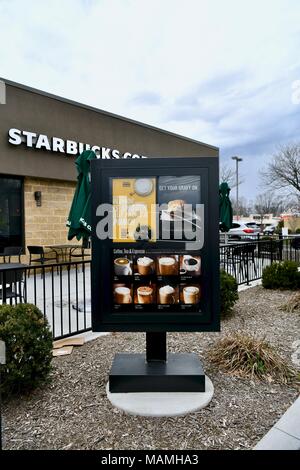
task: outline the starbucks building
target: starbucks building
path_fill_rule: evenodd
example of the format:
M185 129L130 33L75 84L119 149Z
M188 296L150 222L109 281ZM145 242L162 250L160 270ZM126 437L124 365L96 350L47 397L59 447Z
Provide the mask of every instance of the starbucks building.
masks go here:
M46 245L67 243L67 232L66 221L70 208L76 184L76 170L74 162L77 156L85 149L92 149L100 159L135 159L165 157L170 158L170 170L172 166L172 159L178 157L218 157L219 151L216 147L101 110L72 101L0 78L0 255L7 246L21 246L24 256L28 245Z

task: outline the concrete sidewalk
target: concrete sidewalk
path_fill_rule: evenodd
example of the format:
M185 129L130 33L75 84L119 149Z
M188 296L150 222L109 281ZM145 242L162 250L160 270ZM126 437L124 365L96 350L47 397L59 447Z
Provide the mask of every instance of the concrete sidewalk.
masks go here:
M271 429L254 448L254 450L300 450L300 396L294 403Z
M244 284L238 285L238 292L241 292L248 289L262 284L262 279L260 279L252 281L248 284Z

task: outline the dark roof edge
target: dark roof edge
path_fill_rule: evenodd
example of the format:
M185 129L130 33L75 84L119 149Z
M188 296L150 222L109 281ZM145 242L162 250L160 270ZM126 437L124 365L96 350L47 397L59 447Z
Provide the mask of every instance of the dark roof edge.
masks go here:
M0 81L4 82L8 85L25 90L30 92L39 94L49 98L53 99L72 105L86 109L117 119L124 121L147 128L156 131L187 141L210 148L219 151L218 147L201 142L194 139L190 138L147 124L128 118L109 112L87 105L65 98L25 85L0 77Z

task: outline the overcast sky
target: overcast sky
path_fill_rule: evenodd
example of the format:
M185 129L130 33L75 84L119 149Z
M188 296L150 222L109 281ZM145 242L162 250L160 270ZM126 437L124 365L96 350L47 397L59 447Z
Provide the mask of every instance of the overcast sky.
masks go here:
M220 147L221 161L233 166L231 155L239 155L244 159L240 167L245 179L240 192L250 200L262 189L257 172L268 160L278 145L299 140L300 106L292 101L293 83L300 78L300 0L294 0L225 0L0 0L0 76L68 98L159 127Z

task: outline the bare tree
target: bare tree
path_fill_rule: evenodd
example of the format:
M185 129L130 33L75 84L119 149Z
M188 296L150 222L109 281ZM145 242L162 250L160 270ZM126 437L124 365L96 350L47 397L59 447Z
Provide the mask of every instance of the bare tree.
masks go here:
M284 204L281 198L272 192L268 191L257 196L255 201L254 208L257 214L259 214L261 219L261 224L263 221L263 219L266 214L280 215L285 209Z
M235 169L231 168L226 164L223 164L220 168L220 183L226 182L229 186L232 189L236 187L236 174ZM239 180L239 185L245 181L243 179L240 175Z
M266 169L261 172L264 183L276 189L286 189L289 194L294 193L300 200L300 143L295 143L282 146L279 149L273 156L272 161L268 164Z
M296 214L300 213L300 192L299 194L295 194L289 195L285 198L286 202L285 206L285 210L287 210L292 213Z
M232 207L233 211L233 214L236 215L238 210L242 216L247 217L249 216L252 210L252 206L250 201L249 203L245 197L241 197L240 199L239 197L239 207L237 207L236 200L235 198L231 198Z

